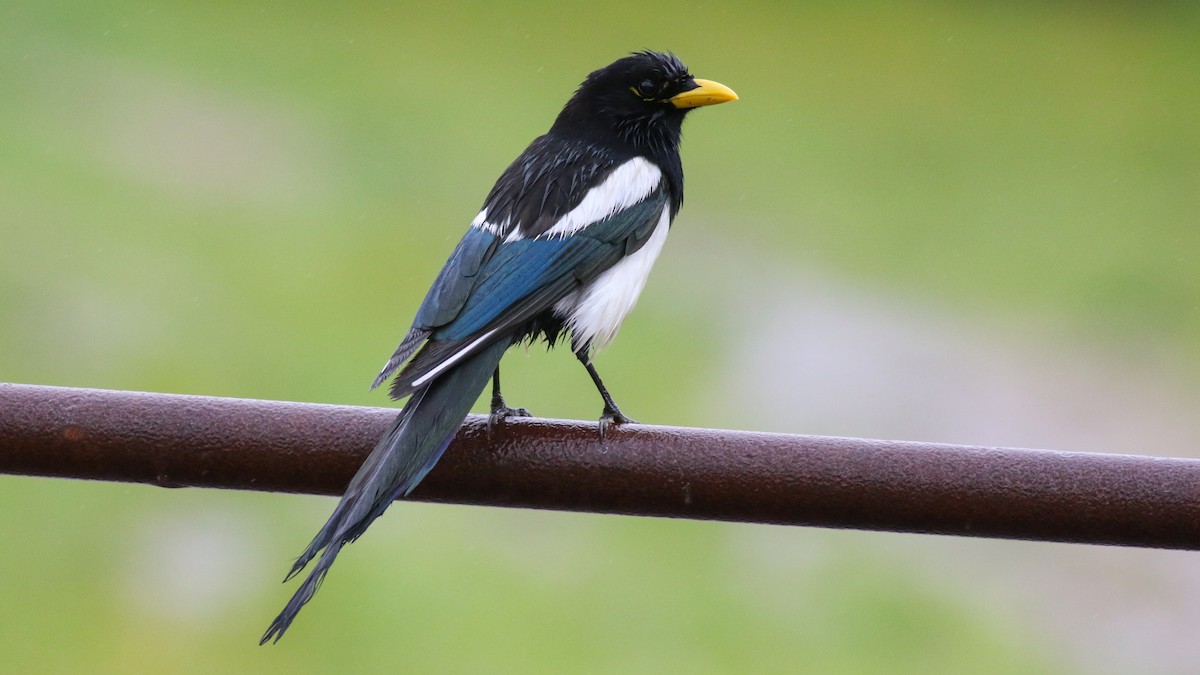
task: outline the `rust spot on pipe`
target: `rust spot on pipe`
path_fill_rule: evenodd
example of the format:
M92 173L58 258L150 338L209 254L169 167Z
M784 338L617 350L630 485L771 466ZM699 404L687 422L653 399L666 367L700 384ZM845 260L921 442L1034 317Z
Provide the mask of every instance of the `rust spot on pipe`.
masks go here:
M63 438L68 441L75 442L82 441L85 437L85 432L78 427L72 426L68 426L63 431Z

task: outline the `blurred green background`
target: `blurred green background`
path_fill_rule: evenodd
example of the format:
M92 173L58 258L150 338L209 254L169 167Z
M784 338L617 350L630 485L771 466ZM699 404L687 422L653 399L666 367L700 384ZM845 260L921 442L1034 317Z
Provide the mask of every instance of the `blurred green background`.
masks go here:
M673 49L698 75L730 84L742 100L692 115L684 131L688 200L640 305L597 364L624 410L642 422L1162 454L1196 454L1200 384L1200 13L1196 3L682 3L678 2L401 4L381 3L16 3L0 6L0 381L383 406L365 387L400 338L425 290L501 170L552 118L585 74L636 48ZM340 558L323 589L279 646L259 648L256 639L292 591L276 583L333 506L333 499L0 477L0 670L7 672L776 672L863 673L1187 672L1200 656L1192 631L1200 618L1200 560L1189 554L410 504L398 505ZM505 359L509 401L550 417L596 418L600 401L569 353L530 349Z

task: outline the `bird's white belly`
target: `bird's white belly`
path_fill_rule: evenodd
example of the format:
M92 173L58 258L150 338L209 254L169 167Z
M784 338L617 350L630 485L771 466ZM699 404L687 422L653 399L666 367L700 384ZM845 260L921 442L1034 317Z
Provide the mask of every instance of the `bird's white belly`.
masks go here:
M555 313L566 319L572 334L572 342L575 347L589 346L593 351L603 348L614 338L623 320L636 304L650 272L666 240L670 227L669 205L665 205L655 230L639 250L618 262L579 290L563 298L554 307Z

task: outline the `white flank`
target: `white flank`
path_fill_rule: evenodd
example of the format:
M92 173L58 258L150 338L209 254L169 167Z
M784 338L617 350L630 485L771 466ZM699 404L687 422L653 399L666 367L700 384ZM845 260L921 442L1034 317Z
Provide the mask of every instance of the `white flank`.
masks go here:
M555 312L566 318L572 333L573 344L589 344L592 350L599 350L612 341L624 319L636 304L650 271L664 244L670 227L669 205L665 205L656 228L644 245L636 252L620 261L594 279L581 290L566 297L555 305Z
M422 386L426 383L437 377L451 366L470 354L482 343L492 336L495 331L494 329L482 335L465 348L443 361L433 369L419 378L413 381L412 385L414 388Z
M562 217L538 238L566 237L592 224L641 201L657 188L662 179L662 172L656 165L642 157L635 157L615 168L601 184L591 188L578 205Z

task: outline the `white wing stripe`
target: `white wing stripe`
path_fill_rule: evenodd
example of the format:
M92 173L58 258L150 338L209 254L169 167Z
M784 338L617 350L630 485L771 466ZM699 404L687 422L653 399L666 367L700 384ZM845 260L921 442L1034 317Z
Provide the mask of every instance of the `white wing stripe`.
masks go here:
M457 352L442 362L428 373L413 381L412 386L416 388L420 387L434 378L438 376L450 367L466 356L472 353L474 349L487 340L495 333L495 328L482 335L465 348Z

